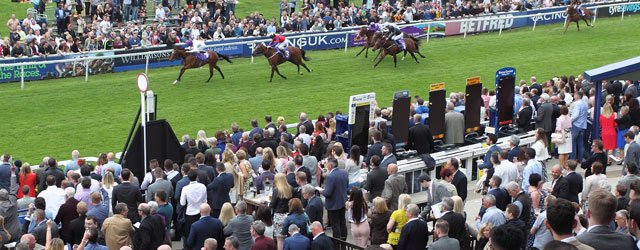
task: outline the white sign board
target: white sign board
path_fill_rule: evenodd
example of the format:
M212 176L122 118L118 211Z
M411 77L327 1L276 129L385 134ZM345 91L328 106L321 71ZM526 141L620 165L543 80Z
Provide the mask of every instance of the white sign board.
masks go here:
M370 105L370 115L369 119L371 122L374 118L374 111L376 107L375 97L375 93L373 92L369 93L351 96L350 95L348 124L355 124L356 108L357 107L359 106Z

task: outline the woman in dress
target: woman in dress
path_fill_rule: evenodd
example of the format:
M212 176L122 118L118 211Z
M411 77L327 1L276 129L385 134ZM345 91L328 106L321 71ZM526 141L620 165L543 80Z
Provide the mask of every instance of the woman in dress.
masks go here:
M273 212L274 216L274 231L276 235L279 246L282 245L286 236L281 234L283 228L283 224L289 210L288 204L293 194L293 190L291 186L287 183L285 173L277 173L274 178L275 187L274 185L271 201L269 205Z
M604 146L604 150L606 151L608 155L613 155L613 151L616 149L617 145L616 122L615 123L616 116L610 103L605 103L602 109L602 113L600 115L599 120L602 131L601 134L601 138L603 142ZM611 163L611 158L608 158L609 166Z
M617 128L617 145L618 153L616 153L618 159L624 159L624 150L626 142L624 139L624 135L629 129L633 124L633 123L629 114L629 110L628 106L622 106L620 109L620 113L617 119L615 119L616 124Z
M362 169L363 158L361 155L359 146L353 145L350 150L350 155L346 162L345 166L345 170L348 174L349 178L349 187L360 187L361 184L359 180L360 176L360 169Z
M273 239L274 235L274 229L273 218L270 207L269 209L265 204L261 204L258 208L255 213L255 220L259 220L265 223L265 231L264 236L268 237Z
M536 131L535 140L534 144L530 147L535 150L535 160L536 160L542 163L546 161L549 157L548 150L548 143L546 134L542 128L538 128Z
M351 232L355 242L355 244L365 249L369 245L370 235L370 226L367 219L368 205L364 197L362 190L354 187L351 192L349 200L346 204L348 211L347 217L348 221L351 225Z
M393 212L387 224L387 231L389 234L387 242L389 244L396 249L400 238L401 231L404 226L408 221L408 217L406 211L407 205L411 203L411 199L410 195L406 194L401 194L398 199L399 199L398 204L398 209Z
M388 239L388 233L386 227L391 215L391 210L390 212L388 208L385 200L381 197L376 197L373 201L373 209L368 216L369 223L371 235L371 244L376 245L385 244Z
M571 130L572 125L571 118L568 114L568 107L563 105L564 106L560 106L560 116L556 122L556 133L560 133L564 135L564 143L555 143L558 150L559 158L559 165L563 168L567 168L567 162L569 154L572 153L572 149Z
M531 211L522 211L530 213L530 218L529 225L533 225L539 213L543 212L545 207L545 200L547 196L547 193L542 187L543 184L541 175L537 174L538 173L534 173L529 176L529 182L530 186L528 188L528 192L530 196L532 202ZM528 241L528 246L530 249L533 245L535 238L535 234L530 234Z
M19 177L19 181L20 189L25 186L25 185L30 187L29 195L31 197L36 197L35 189L36 183L36 174L31 171L31 167L28 163L24 163L20 169ZM22 192L18 192L17 197L18 199L23 198L23 196Z
M591 171L593 174L589 176L585 179L583 191L581 195L581 204L584 210L582 211L587 211L587 203L589 195L593 192L601 189L600 181L607 179L606 175L602 174L604 167L601 162L595 161L591 166Z
M253 178L253 169L250 163L247 159L247 153L243 150L239 150L235 153L238 160L237 168L238 166L237 172L239 176L239 182L241 186L240 190L243 191L238 196L243 196L248 193L248 189L251 187Z

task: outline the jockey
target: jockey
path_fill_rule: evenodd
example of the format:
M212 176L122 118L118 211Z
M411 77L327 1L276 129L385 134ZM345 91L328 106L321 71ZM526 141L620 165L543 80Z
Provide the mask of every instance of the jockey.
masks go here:
M276 48L280 54L286 57L287 57L285 51L286 45L285 40L286 42L286 37L282 35L278 34L274 34L271 36L272 40L268 46L274 48Z
M387 24L389 39L392 39L396 44L402 51L406 50L406 46L404 40L402 31L400 31L399 27L394 24L389 24L388 26Z
M186 51L192 53L200 53L204 52L203 49L205 48L205 44L204 41L200 40L187 40L186 43L187 46Z
M581 17L584 16L585 16L585 14L582 8L582 2L579 0L572 0L574 9L578 12Z
M371 31L377 32L381 30L381 25L377 23L372 22L372 24L371 22L368 29Z

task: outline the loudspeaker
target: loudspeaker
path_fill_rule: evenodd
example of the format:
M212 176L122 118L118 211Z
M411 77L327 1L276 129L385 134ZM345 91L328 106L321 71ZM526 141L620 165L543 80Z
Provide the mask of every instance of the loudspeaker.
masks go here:
M507 125L513 123L514 112L513 107L514 99L515 77L511 75L499 77L498 89L499 88L497 95L498 103L498 122L499 126Z
M410 99L408 91L402 91L394 93L393 107L392 128L392 132L394 136L396 144L406 144L408 139L408 132L410 116Z
M355 122L352 126L350 134L351 138L350 139L350 146L356 145L360 147L361 154L365 156L368 150L369 128L370 105L364 105L356 107L356 113Z
M164 120L156 120L147 122L146 134L147 132L147 161L155 159L162 165L165 159L170 159L179 165L183 163L186 152L181 146L169 123ZM149 163L144 161L143 133L143 129L140 124L131 142L124 153L122 164L123 168L128 168L137 177L139 181L143 180L145 174L145 166Z

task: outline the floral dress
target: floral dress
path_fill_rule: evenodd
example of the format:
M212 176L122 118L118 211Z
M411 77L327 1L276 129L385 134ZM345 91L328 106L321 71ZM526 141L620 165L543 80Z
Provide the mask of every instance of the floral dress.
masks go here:
M539 206L540 210L539 213L543 212L545 206L544 202L547 196L548 196L547 191L541 189L537 191L540 192L540 198L538 208ZM537 217L535 215L535 211L533 207L530 212L530 218L529 225L533 225L535 222ZM535 238L535 234L531 234L528 239L527 245L527 249L530 249L533 245Z

